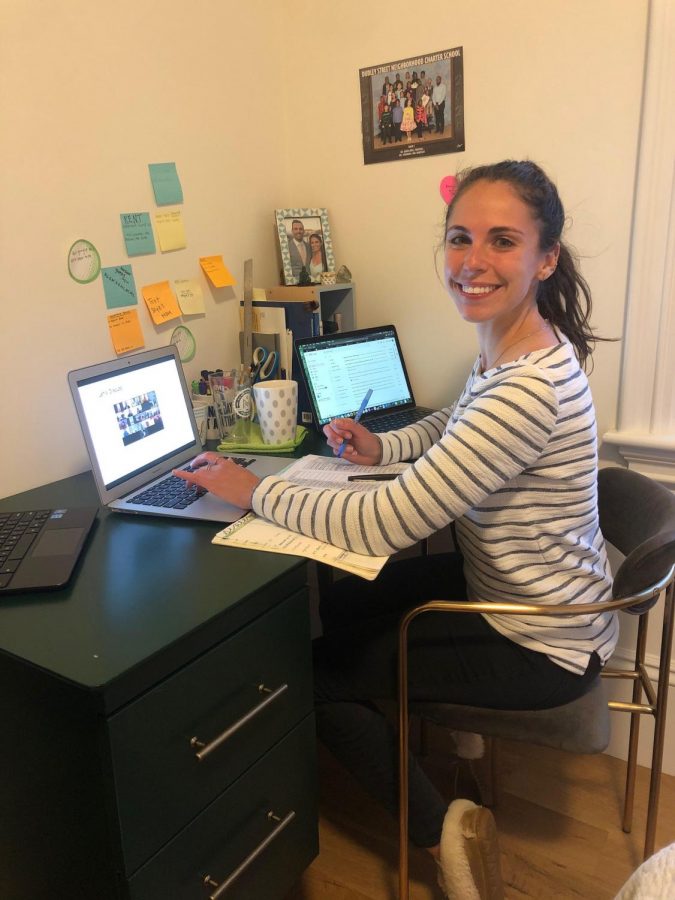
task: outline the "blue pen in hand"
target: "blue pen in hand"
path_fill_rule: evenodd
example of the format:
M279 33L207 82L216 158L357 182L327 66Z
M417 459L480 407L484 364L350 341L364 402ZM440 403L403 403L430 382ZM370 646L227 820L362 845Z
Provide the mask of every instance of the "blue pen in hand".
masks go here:
M359 422L362 415L365 410L374 390L372 389L368 389L361 403L359 408L354 417L354 422ZM337 457L341 457L345 447L344 439L343 442L340 446L337 453Z

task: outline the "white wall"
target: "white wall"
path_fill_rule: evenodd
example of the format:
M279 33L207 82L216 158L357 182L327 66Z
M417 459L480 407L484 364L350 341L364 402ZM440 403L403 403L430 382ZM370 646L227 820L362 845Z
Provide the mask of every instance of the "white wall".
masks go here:
M2 441L0 497L84 469L87 462L65 381L67 370L112 356L100 280L80 287L66 275L66 253L73 239L86 236L98 246L104 266L126 262L118 213L155 209L146 164L175 160L183 185L188 250L132 259L137 287L152 281L198 275L198 256L221 252L239 281L245 257L254 256L256 284L277 283L277 261L271 211L278 206L307 205L329 207L337 262L349 264L356 282L359 325L392 320L399 328L420 402L437 405L458 391L475 350L471 328L456 318L434 269L434 248L441 234L440 177L462 165L527 155L541 162L557 180L571 220L570 237L582 254L595 297L595 323L603 334L621 334L642 79L647 0L520 0L428 1L421 15L385 0L285 3L127 0L108 6L77 0L0 0L3 15L0 95L4 137L0 150L3 351L0 363L0 418L7 426L20 419L21 453L13 441ZM362 165L358 68L458 45L464 47L466 152L395 163ZM190 378L201 368L237 362L237 290L210 291L202 277L207 294L208 316L189 322L200 344L195 362L186 367ZM592 379L601 433L615 423L620 344L600 346ZM139 309L148 347L166 343L175 322L157 330L141 302Z
M81 0L1 0L0 105L3 139L0 145L0 234L3 347L0 356L0 418L3 434L0 456L0 497L89 468L66 380L68 370L115 356L108 334L101 279L82 287L69 278L66 267L67 250L76 238L89 238L98 248L104 266L131 262L139 297L139 312L148 348L167 343L176 321L157 329L151 322L139 292L141 285L179 277L199 277L206 293L207 315L187 322L199 342L195 362L186 367L190 379L201 369L238 363L238 302L241 288L210 290L199 270L199 256L220 253L241 284L244 258L253 257L256 282L278 283L273 208L282 204L285 176L283 103L269 87L279 83L281 11L263 0L215 3L204 0L122 0L110 5ZM147 163L175 160L184 191L183 212L188 244L187 250L127 259L120 228L119 213L155 210Z
M460 167L508 157L529 157L541 162L557 182L570 218L569 238L583 256L583 269L594 291L596 327L606 336L622 334L648 0L472 0L429 0L420 8L383 0L209 2L205 0L121 0L108 6L81 0L1 0L0 258L3 348L0 358L0 497L87 469L86 456L66 385L67 370L112 357L101 282L79 287L66 273L66 252L76 237L94 241L106 266L126 263L118 213L155 209L146 164L175 160L183 186L188 250L131 260L137 285L180 277L200 277L206 293L208 315L187 322L198 340L198 354L186 373L237 362L238 302L242 289L211 291L198 270L198 257L219 252L240 282L244 258L254 257L256 285L279 281L272 209L299 205L328 207L337 262L349 264L356 282L359 326L393 320L399 329L419 401L433 406L457 395L476 350L471 328L457 319L434 269L434 248L441 236L443 208L437 188L442 176ZM466 152L403 162L363 166L358 68L453 47L464 47ZM592 380L601 434L615 423L621 345L600 345ZM156 330L140 302L139 311L148 347L166 343L174 324Z
M456 394L476 350L471 327L459 321L434 270L433 248L441 233L443 210L438 188L441 177L463 166L495 161L506 157L535 159L545 167L557 183L570 220L569 238L584 257L583 269L594 291L596 324L601 334L620 336L622 329L640 109L647 10L646 0L518 0L506 4L495 0L433 0L413 9L385 0L344 0L334 5L297 0L286 55L298 79L298 59L309 82L308 116L301 117L289 107L294 125L291 139L303 164L290 167L288 205L314 204L329 207L337 262L347 262L356 281L360 326L390 320L399 327L419 401L436 406ZM466 153L364 166L360 130L358 69L457 46L464 47ZM620 344L600 346L592 381L601 433L615 422Z

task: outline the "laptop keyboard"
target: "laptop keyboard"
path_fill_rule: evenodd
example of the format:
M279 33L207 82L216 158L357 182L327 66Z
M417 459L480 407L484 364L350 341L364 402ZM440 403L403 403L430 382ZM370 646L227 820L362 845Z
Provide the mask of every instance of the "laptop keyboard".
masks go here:
M370 421L367 422L367 426L370 431L376 433L381 433L402 428L419 420L428 414L426 410L414 409L389 413L375 417Z
M22 512L0 513L0 588L7 587L25 555L42 530L51 515L52 510L35 510Z
M169 475L168 477L143 490L134 496L127 499L127 502L139 505L157 508L166 508L185 509L208 492L205 488L192 485L177 476ZM254 460L243 457L230 457L234 462L243 467L249 466ZM189 472L194 470L188 465L183 468Z

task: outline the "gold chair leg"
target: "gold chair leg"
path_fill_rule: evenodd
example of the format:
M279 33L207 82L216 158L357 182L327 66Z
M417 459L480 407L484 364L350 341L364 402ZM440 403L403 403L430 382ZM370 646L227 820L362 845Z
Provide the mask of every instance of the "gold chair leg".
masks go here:
M625 833L630 833L632 828L632 822L636 773L640 718L640 714L632 713L630 719L630 728L626 776L622 828ZM634 687L633 702L640 702L641 694L641 689L637 689L637 695Z
M657 698L655 716L653 747L644 851L643 859L647 859L654 851L662 768L662 764L665 735L668 692L670 671L670 662L673 634L673 602L674 586L671 582L665 597Z
M625 788L622 828L625 833L631 833L633 812L640 725L640 713L631 713ZM639 619L634 668L635 672L639 673L644 665L648 620L650 614L646 613ZM633 683L632 700L633 704L639 704L642 699L642 683L638 674Z

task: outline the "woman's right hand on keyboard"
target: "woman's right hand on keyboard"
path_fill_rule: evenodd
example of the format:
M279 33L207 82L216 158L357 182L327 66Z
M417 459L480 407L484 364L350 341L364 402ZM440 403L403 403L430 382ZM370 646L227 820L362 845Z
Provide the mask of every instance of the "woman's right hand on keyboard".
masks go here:
M247 469L235 463L232 459L223 457L211 451L206 451L193 460L190 467L192 471L181 469L173 470L173 474L189 483L205 489L229 503L244 509L250 509L253 492L261 480Z

